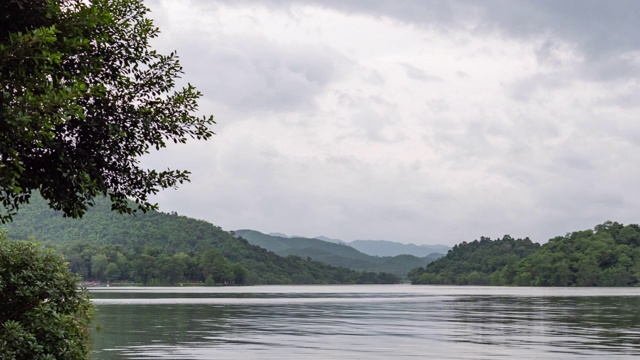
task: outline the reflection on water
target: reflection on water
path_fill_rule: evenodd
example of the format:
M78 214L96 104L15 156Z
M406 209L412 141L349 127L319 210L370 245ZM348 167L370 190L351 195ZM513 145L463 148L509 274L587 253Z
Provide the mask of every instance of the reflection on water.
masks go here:
M94 359L328 359L384 359L407 358L470 359L520 358L527 359L568 359L613 357L626 358L640 356L640 289L543 289L418 286L389 286L262 287L209 289L140 289L94 292L97 308L96 321L103 329L94 334Z

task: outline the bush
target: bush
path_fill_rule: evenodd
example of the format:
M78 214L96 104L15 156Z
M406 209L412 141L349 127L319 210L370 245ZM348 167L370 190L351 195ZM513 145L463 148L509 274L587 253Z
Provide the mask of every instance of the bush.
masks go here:
M92 307L87 290L78 289L79 277L72 274L59 255L33 242L8 240L4 233L0 231L0 359L63 359L67 360L86 359L89 352L88 340L89 336L88 326Z

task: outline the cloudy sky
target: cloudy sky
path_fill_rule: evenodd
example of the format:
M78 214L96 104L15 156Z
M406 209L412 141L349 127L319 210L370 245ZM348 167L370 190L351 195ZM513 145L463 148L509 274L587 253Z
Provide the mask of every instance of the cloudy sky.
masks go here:
M252 0L204 1L147 0L152 17L163 33L153 46L163 52L177 50L185 71L184 79L202 90L201 111L216 116L215 137L210 141L173 147L143 159L146 167L190 169L192 182L155 197L162 210L207 220L227 230L250 228L260 231L313 236L323 235L348 241L358 239L382 239L421 244L453 244L485 236L500 237L505 234L541 242L571 231L588 229L607 220L629 223L640 222L640 1L536 0L435 1L399 0Z

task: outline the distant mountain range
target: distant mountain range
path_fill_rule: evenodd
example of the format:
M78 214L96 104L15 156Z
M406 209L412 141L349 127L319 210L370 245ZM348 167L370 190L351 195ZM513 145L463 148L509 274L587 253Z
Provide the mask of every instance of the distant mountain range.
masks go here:
M404 254L408 254L420 257L428 256L433 253L438 253L445 254L450 250L449 246L442 245L438 244L434 245L425 245L405 244L397 242L384 240L356 240L347 244L364 253L375 256L394 256Z
M350 246L363 253L373 256L383 256L412 255L418 257L424 257L434 253L446 254L451 248L448 246L439 244L433 245L426 245L406 244L398 242L385 240L357 240L349 242L324 236L318 236L314 238L323 241L346 245ZM269 233L269 235L278 237L291 238L300 236L291 236L281 233Z
M382 241L360 240L348 243L326 237L310 238L296 236L290 237L285 234L279 233L265 234L257 231L244 229L234 231L236 236L244 238L250 243L264 248L282 256L294 255L304 258L309 258L335 266L344 267L361 271L388 272L406 278L409 271L414 268L423 266L443 256L450 249L442 245L431 246L434 251L426 253L429 248L425 246L409 245L388 241ZM423 256L404 253L401 249L408 249L415 253ZM380 255L374 255L362 251L356 247L364 249ZM385 252L395 255L391 256L384 256Z

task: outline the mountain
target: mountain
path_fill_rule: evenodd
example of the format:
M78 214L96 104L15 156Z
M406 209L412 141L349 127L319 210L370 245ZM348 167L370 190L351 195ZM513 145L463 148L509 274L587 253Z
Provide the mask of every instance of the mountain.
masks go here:
M406 244L384 240L357 240L347 243L352 247L364 253L375 256L394 256L404 254L408 254L420 257L424 257L434 253L446 254L450 247L443 245L424 245Z
M344 244L345 242L341 240L337 239L330 238L325 236L318 236L314 238L316 239L328 242L336 243L340 244Z
M335 266L344 267L360 271L388 272L401 277L406 277L409 270L419 266L423 266L443 255L439 254L433 254L428 257L418 257L411 255L404 255L392 257L381 257L368 255L346 244L324 241L317 238L291 237L283 237L264 234L253 230L235 230L235 234L253 244L264 248L282 256L294 255L304 258L308 258Z
M474 284L536 286L640 286L640 228L637 224L625 225L615 222L608 221L589 230L576 231L551 239L543 245L533 243L528 239L513 239L507 236L500 240L482 238L473 242L456 245L446 256L422 268L413 269L409 275L413 284Z
M273 232L275 233L269 233L269 235L274 236L282 237L287 238L291 236L286 235L288 234Z
M425 257L435 253L443 255L450 250L449 246L437 244L435 245L423 245L407 244L385 240L357 240L349 242L324 236L318 236L313 239L339 244L348 245L363 253L373 256L379 256L381 257L402 255L406 254L418 257ZM280 237L291 238L300 236L292 236L282 233L269 233L269 235Z
M357 250L368 255L375 256L386 256L411 255L422 258L434 254L439 254L443 257L451 247L439 244L433 245L425 245L405 244L393 241L383 240L355 240L350 242L323 236L317 236L313 239L316 239L337 244L348 245ZM291 236L281 233L269 233L269 235L280 237L291 238L295 237L300 238L300 236Z
M41 197L32 196L30 204L21 207L13 222L3 225L9 238L22 239L32 237L62 252L73 270L87 280L139 283L153 285L174 284L184 282L205 282L209 284L284 284L353 283L389 283L398 282L399 278L390 274L375 274L334 267L320 262L292 256L283 257L258 246L253 245L208 222L181 216L153 211L133 215L122 215L111 211L109 201L97 198L96 205L89 210L82 219L70 219L51 209Z

